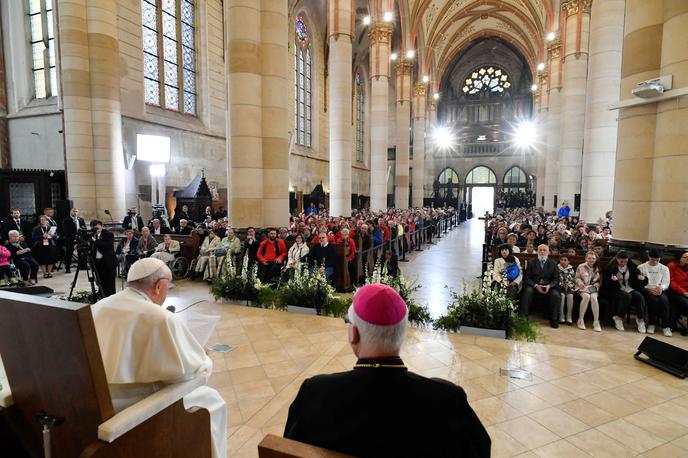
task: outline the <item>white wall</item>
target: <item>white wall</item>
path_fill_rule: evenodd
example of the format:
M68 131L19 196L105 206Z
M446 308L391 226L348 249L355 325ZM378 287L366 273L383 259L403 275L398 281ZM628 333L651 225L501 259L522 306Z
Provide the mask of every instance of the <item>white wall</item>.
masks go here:
M10 119L9 124L10 159L12 168L34 169L64 170L65 165L64 156L64 145L62 131L62 115L58 114Z

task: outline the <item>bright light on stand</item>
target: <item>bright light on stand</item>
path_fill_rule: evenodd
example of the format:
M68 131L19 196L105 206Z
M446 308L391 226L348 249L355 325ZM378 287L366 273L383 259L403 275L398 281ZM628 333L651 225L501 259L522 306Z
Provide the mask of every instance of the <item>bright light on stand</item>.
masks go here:
M536 124L532 121L522 121L516 128L514 132L512 141L518 148L525 149L532 147L535 143L536 137Z
M453 149L455 142L454 136L451 130L447 127L436 127L433 133L433 139L435 144L438 148L445 149Z
M161 163L170 163L170 138L168 137L151 135L137 134L137 147L136 156L138 160L143 161Z
M165 164L151 164L149 167L149 172L151 177L162 177L166 175L166 168Z

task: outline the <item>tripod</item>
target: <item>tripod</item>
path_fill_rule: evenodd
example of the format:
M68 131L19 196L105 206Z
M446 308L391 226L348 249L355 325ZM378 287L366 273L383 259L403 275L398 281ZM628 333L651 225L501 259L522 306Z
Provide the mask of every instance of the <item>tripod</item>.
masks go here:
M77 253L78 261L77 266L70 290L68 300L71 300L79 275L82 270L86 271L87 278L90 284L92 294L98 299L103 299L102 287L98 272L95 268L95 264L90 245L85 245L80 242L77 246Z

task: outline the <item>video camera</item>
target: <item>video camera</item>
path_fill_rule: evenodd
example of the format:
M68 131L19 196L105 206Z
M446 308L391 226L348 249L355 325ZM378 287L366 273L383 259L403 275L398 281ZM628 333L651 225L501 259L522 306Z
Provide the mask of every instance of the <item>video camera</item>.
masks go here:
M152 206L152 210L153 218L162 220L165 217L166 213L165 206L160 204L155 204L153 205Z

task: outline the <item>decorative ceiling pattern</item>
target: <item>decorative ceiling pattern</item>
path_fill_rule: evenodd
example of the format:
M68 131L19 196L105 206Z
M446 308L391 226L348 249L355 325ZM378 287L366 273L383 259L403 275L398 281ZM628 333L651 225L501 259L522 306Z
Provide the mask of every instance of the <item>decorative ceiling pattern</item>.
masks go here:
M409 16L401 21L408 27L403 33L407 47L417 47L419 64L423 71L434 75L434 80L438 81L448 66L461 50L477 39L487 37L497 37L512 44L520 52L531 67L534 73L536 64L544 58L544 44L546 34L555 29L556 10L559 0L398 0L405 5L399 11Z

